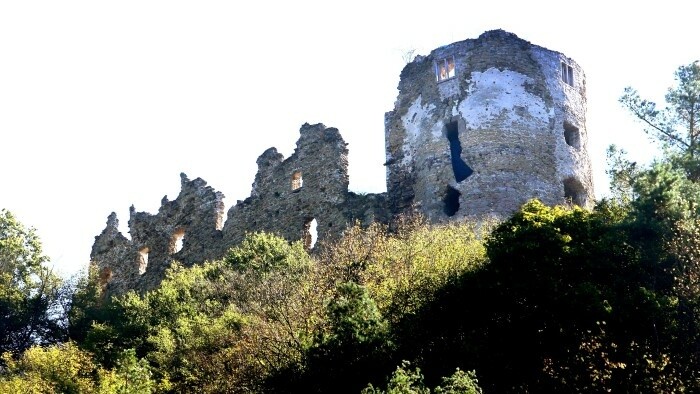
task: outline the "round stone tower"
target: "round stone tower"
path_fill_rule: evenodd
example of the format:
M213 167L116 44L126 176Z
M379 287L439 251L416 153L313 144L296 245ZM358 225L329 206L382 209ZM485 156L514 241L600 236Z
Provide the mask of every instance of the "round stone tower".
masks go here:
M435 49L427 57L419 56L402 70L396 107L385 115L387 186L392 213L396 214L416 208L434 222L489 216L506 217L530 199L537 198L549 205L571 203L587 208L594 200L590 161L587 151L585 76L579 65L565 55L530 43L502 30L485 32L479 38L458 42Z

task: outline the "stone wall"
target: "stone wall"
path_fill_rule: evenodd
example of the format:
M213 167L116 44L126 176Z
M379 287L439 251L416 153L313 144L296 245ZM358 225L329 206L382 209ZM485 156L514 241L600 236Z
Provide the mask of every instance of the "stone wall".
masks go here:
M286 159L272 147L257 158L258 169L250 196L231 207L223 224L223 196L199 178L191 180L181 173L181 192L173 202L165 197L157 214L138 212L131 206L129 223L131 240L120 234L115 213L110 214L105 230L97 237L91 253L92 264L96 266L109 294L132 289L149 289L159 285L167 268L176 260L188 266L221 257L250 231L272 232L291 241L302 240L308 248L312 247L312 228L315 224L318 241L339 236L348 225L359 220L364 226L375 221L387 223L397 215L417 209L434 223L489 216L506 217L529 199L538 198L547 204L573 203L586 207L593 202L593 188L587 146L585 80L584 72L573 60L560 53L542 48L501 30L485 32L478 39L461 41L434 50L427 56L419 56L402 70L395 108L385 116L387 193L359 195L348 191L348 149L338 130L319 124L302 126L294 153Z
M118 221L114 212L109 216L106 229L96 238L90 258L99 271L108 292L122 292L129 288L150 289L158 285L164 276L165 270L175 261L188 265L223 257L228 249L240 242L247 232L264 231L279 235L291 241L303 240L308 248L312 247L312 224L315 220L317 239L322 240L339 236L349 224L358 221L365 225L375 221L388 222L385 194L358 195L348 191L347 147L338 130L319 124L314 125L304 124L294 153L286 159L273 148L267 150L257 159L258 169L250 197L243 201L239 201L228 211L227 220L223 224L223 194L216 191L200 178L189 180L185 174L181 174L181 193L171 202L164 196L157 214L138 212L131 206L129 225L131 241L117 230Z
M313 125L304 124L301 129L301 134L294 153L286 160L273 148L267 150L257 160L258 168L250 198L238 203L230 209L223 232L226 239L235 242L240 241L246 232L261 231L273 232L289 240L309 239L308 226L316 219L318 239L323 239L329 236L338 236L351 221L360 220L366 223L373 221L376 215L385 215L384 196L359 196L348 192L348 149L337 128L327 128L321 124Z

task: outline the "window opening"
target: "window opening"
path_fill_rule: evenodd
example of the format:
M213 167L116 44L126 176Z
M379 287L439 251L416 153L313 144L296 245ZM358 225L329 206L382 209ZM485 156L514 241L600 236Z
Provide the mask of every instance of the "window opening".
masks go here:
M295 171L292 176L291 187L293 191L300 189L303 185L303 180L301 171Z
M183 228L180 228L176 229L172 236L170 245L171 253L172 254L180 252L182 250L185 232Z
M458 126L457 122L450 122L445 127L446 136L450 144L451 162L454 175L457 182L460 182L472 175L473 171L464 161L461 157L462 149L458 134Z
M566 143L576 149L580 149L580 136L579 129L568 122L564 122L564 135Z
M458 211L460 207L459 198L461 194L458 190L450 186L447 186L443 200L444 205L443 208L443 212L449 217L454 216Z
M455 77L456 73L455 72L455 61L454 56L450 56L439 60L435 62L435 69L437 83L454 77Z
M564 196L567 202L583 207L586 201L586 193L585 189L579 180L572 177L564 180Z
M218 212L216 218L216 222L215 226L216 230L221 230L223 229L224 221L224 215L223 208L222 210Z
M303 239L304 247L308 250L312 249L315 245L318 237L317 229L318 225L316 218L308 219L304 222L303 230Z
M146 271L146 270L148 263L148 258L150 250L148 247L144 247L139 250L139 274L143 275Z
M574 85L573 70L571 66L564 62L561 62L561 72L562 80L566 83L572 86Z

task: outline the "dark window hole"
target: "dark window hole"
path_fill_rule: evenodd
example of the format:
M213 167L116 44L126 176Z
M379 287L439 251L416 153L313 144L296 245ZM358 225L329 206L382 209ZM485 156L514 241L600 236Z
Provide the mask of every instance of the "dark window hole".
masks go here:
M564 195L566 200L571 203L582 207L585 205L587 194L586 196L586 191L580 181L574 178L568 178L564 180Z
M460 207L459 198L461 194L459 191L450 186L447 186L443 199L444 207L443 205L443 210L446 215L450 217L456 214Z
M564 134L566 143L576 149L580 149L580 133L578 128L567 122L564 122Z

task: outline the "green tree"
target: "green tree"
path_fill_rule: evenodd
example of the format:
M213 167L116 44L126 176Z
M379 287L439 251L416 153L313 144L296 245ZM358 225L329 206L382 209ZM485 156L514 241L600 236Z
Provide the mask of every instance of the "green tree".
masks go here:
M609 177L611 194L613 199L621 204L621 206L625 206L629 204L635 196L634 191L634 184L642 169L636 162L631 162L627 157L627 152L623 149L619 148L614 145L610 145L606 151L607 165L606 173Z
M386 391L379 389L370 384L362 390L361 394L430 394L431 390L424 384L424 377L419 368L411 369L409 361L404 361L392 374L387 385ZM435 394L482 394L482 391L478 384L475 373L472 371L466 372L458 369L451 376L442 378L442 384L434 389Z
M487 251L490 262L478 270L464 272L460 278L446 283L412 316L406 316L392 328L399 358L421 360L429 388L437 383L436 377L443 376L456 366L476 370L486 392L594 392L611 389L615 392L658 392L657 387L681 388L687 381L682 372L686 367L678 349L680 339L676 316L676 298L672 293L673 275L664 240L665 226L650 226L628 207L621 208L611 203L601 204L592 212L576 208L548 207L537 201L531 201L512 217L497 227L487 239ZM605 336L591 335L599 331L601 323L605 328ZM602 376L607 380L599 385Z
M338 285L334 294L327 304L324 323L317 333L315 341L308 351L300 377L294 381L295 392L306 392L323 393L327 392L348 393L355 393L362 389L364 382L373 381L381 377L390 361L391 342L389 338L388 323L381 315L375 302L369 295L366 288L354 282L347 282Z
M98 355L98 359L107 367L118 368L123 353L133 348L138 356L150 361L155 380L177 392L211 392L213 385L220 385L231 379L222 379L230 365L225 356L235 344L243 319L234 305L224 302L214 283L207 280L207 275L215 275L216 266L209 264L190 268L174 265L167 273L166 278L159 287L142 295L132 292L110 300L106 306L108 312L106 321L94 321L81 345Z
M695 181L700 180L700 108L700 62L696 61L691 64L679 67L675 74L676 86L671 87L665 97L668 106L659 110L654 102L641 98L636 90L630 87L626 88L620 102L636 117L645 125L644 130L653 138L662 143L662 145L679 165L687 171L689 178Z
M328 317L330 329L322 335L321 343L335 347L344 343L362 344L380 341L387 335L387 323L382 317L375 303L369 296L366 290L361 286L353 282L348 282L340 285L335 296L328 304Z
M88 353L80 350L75 344L68 343L64 345L56 345L45 347L33 347L25 351L16 361L9 352L3 355L6 367L0 378L0 392L35 393L50 393L54 392L67 393L91 393L96 392L96 384L94 377L97 371L97 367Z
M116 368L120 354L133 348L138 356L148 360L155 379L174 392L259 392L265 379L274 371L299 363L311 343L323 310L324 293L312 285L309 279L315 275L315 266L300 242L291 244L281 238L263 233L249 234L242 244L232 249L224 259L190 267L173 264L159 287L143 294L133 292L103 300L95 280L85 280L76 293L71 314L71 334L106 367Z
M424 377L421 373L419 368L411 369L409 361L403 361L401 365L393 372L385 390L377 388L370 384L366 388L362 390L361 394L430 394L430 389L425 386L424 381Z
M638 118L645 124L645 131L662 144L665 154L648 168L636 167L627 189L632 191L631 207L637 224L637 236L649 244L646 250L659 257L658 270L671 274L673 284L668 293L675 301L673 320L676 328L670 353L675 361L672 365L690 390L700 390L700 380L697 373L700 359L700 264L698 251L700 247L700 135L700 62L696 61L691 64L679 67L675 75L676 85L669 90L665 98L668 105L663 109L657 109L655 103L641 99L635 90L627 88L620 101ZM623 160L611 161L610 171L613 175L613 181L619 180L629 173L629 161ZM655 365L664 365L658 361Z
M299 367L276 378L271 391L306 392L358 392L368 382L380 382L402 360L393 353L397 344L393 336L410 336L410 332L396 332L398 322L413 317L428 304L432 304L442 288L456 281L466 272L477 270L486 263L483 239L489 228L485 223L478 230L471 223L431 226L419 217L402 217L391 231L384 225L374 224L366 228L356 225L345 231L344 236L330 244L322 245L311 284L323 297L326 307L320 320L314 342ZM441 376L431 373L430 378L436 381Z
M151 378L150 368L146 360L138 360L132 350L120 354L116 369L106 370L97 364L90 353L82 350L71 341L64 344L41 347L36 346L28 349L15 359L9 352L2 356L6 367L0 371L0 393L36 394L55 393L78 394L148 394L154 391L155 385Z
M474 371L464 371L457 369L454 374L443 379L442 385L437 387L434 392L437 394L481 394L483 393L479 385Z
M103 292L103 288L99 280L98 273L95 267L91 267L86 273L76 275L73 279L70 304L67 315L68 321L68 334L70 339L79 343L83 343L95 323L105 322L109 318L110 310L107 306L110 300L105 298Z
M26 228L8 211L3 209L0 213L0 352L9 351L20 352L35 344L44 344L58 341L64 337L65 329L62 318L64 314L61 302L63 288L59 277L53 274L46 265L48 258L42 254L41 244L34 230Z

